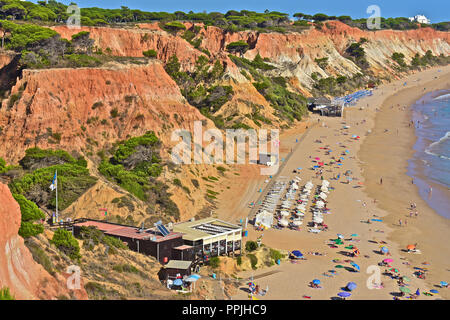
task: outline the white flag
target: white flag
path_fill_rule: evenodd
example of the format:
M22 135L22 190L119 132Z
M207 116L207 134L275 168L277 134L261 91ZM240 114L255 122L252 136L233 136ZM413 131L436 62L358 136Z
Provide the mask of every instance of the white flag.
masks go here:
M55 174L51 185L50 184L50 188L52 191L56 189L57 187L57 174L55 170Z

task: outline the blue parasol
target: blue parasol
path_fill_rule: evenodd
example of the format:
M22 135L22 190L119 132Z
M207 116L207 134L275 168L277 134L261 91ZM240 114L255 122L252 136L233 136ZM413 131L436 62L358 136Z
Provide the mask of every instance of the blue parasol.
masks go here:
M314 279L312 282L317 285L321 283L319 279Z
M292 253L295 257L300 258L298 257L303 257L303 254L298 250L294 250L293 252L292 250Z
M357 264L353 262L351 262L351 265L358 271L360 271L360 266Z
M418 296L420 296L420 291L421 290L417 289L415 294Z
M357 286L356 283L352 282L349 282L346 287L349 291L354 291L352 290L356 289Z
M351 296L351 293L347 292L341 292L337 294L339 297L345 297L343 298Z
M381 251L385 253L389 252L388 248L383 246L381 249Z
M437 290L433 289L429 291L432 293L438 294L437 293L439 292Z
M175 281L174 279L173 285L177 286L181 286L183 282L182 281L181 279L176 279Z
M448 283L444 281L441 281L440 283L441 287L445 287L448 286Z

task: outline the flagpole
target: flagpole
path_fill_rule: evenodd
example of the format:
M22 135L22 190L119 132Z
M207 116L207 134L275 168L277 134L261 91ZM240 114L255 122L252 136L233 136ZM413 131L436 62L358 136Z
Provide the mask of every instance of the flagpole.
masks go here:
M56 177L56 223L58 223L59 216L58 213L58 185L57 178L58 180L57 175L57 169L56 171L56 175L55 173Z

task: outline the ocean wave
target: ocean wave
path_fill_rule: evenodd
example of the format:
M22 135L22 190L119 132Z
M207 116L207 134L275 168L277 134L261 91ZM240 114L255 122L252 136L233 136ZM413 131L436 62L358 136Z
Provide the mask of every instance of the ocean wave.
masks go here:
M439 100L450 99L450 93L446 94L444 94L433 99L434 100Z
M428 150L428 149L424 151L426 152L425 153L432 156L438 157L442 159L450 160L450 157L448 157L434 153Z
M442 155L436 153L431 151L432 149L450 138L450 131L449 131L442 137L439 140L432 143L426 148L425 153L434 156L444 159L450 160L450 158L446 156Z

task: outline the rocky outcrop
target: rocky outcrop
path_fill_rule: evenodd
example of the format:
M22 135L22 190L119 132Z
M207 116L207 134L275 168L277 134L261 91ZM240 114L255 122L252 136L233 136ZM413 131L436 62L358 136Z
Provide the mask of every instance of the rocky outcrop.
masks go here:
M377 75L385 77L391 77L393 72L391 55L396 51L405 54L407 63L417 53L423 55L427 50L431 50L434 55L450 55L450 33L438 31L431 28L420 28L416 30L400 31L391 30L365 31L358 28L351 27L339 21L329 21L319 30L313 27L300 33L260 33L256 31L227 32L220 28L212 26L200 29L197 38L202 38L201 47L208 50L214 58L218 58L227 64L228 74L238 82L246 81L237 68L227 56L226 45L232 42L240 40L246 41L251 47L243 56L252 60L257 54L272 61L277 67L274 75L298 79L298 90L310 89L313 82L310 76L314 71L324 76L337 75L351 76L361 72L360 68L344 56L345 49L352 43L364 38L368 40L364 45L368 61L373 72ZM179 36L172 35L160 29L157 23L151 24L139 24L138 28L118 29L98 27L83 27L79 29L69 29L64 26L52 27L64 37L70 39L71 35L81 31L89 31L97 46L105 50L110 47L113 55L141 57L144 50L153 49L158 52L158 59L166 61L173 55L177 55L183 67L188 70L192 69L197 58L204 53L193 47L186 41ZM324 70L316 64L314 59L328 57L328 67ZM191 23L186 23L187 28L193 27Z
M67 297L71 296L80 299L87 299L87 295L85 289L80 289L71 291L67 288L66 279L69 275L56 274L52 276L40 265L35 262L30 252L24 244L24 240L17 234L20 226L21 216L19 205L15 201L6 185L0 183L0 288L4 287L8 287L15 299L54 299L63 295Z
M151 49L157 51L157 58L165 62L173 55L177 56L183 68L190 69L194 66L195 62L199 56L205 54L194 48L185 40L178 36L172 35L160 29L155 26L151 29L137 28L121 29L102 27L82 27L79 29L70 29L65 26L51 27L64 38L71 39L72 35L82 31L86 31L90 32L90 37L95 40L95 45L100 48L106 53L110 50L110 54L116 56L143 57L143 52Z
M0 156L12 163L16 162L23 156L26 149L35 146L43 148L61 148L86 154L108 146L118 140L131 136L143 135L147 130L154 130L166 145L170 144L172 129L181 128L192 129L194 120L204 120L209 123L199 111L186 102L175 82L168 76L160 62L151 62L143 66L130 65L115 65L103 68L97 68L33 70L24 70L22 77L12 89L12 94L16 94L20 97L11 107L9 98L4 100L0 109L0 127L2 127Z

